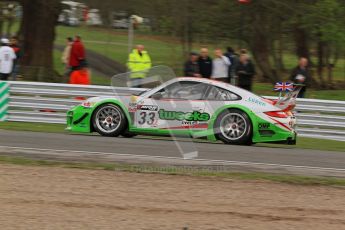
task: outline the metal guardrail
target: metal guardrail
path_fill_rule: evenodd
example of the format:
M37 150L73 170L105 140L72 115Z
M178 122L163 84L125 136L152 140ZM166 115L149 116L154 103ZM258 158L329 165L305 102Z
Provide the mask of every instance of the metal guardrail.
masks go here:
M9 82L10 91L7 115L7 121L32 122L38 122L64 124L66 120L66 111L72 107L82 102L76 99L78 97L107 96L114 96L113 87L99 86L71 85L67 84L40 83L34 82ZM322 100L308 99L299 99L296 107L298 122L298 126L297 130L300 136L345 141L345 101ZM128 94L141 91L144 89L138 89L122 88L120 87L116 89L117 94ZM266 97L270 99L275 97Z

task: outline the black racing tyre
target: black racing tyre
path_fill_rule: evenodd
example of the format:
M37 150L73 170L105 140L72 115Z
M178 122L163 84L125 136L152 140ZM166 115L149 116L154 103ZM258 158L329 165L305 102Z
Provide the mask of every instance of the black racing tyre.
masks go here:
M289 145L296 145L297 143L296 139L292 140L288 140L287 143Z
M214 127L214 131L217 138L222 141L226 144L248 145L252 144L252 124L248 115L244 112L240 110L236 109L230 109L222 112L217 118Z
M112 104L105 104L98 107L93 114L92 119L92 123L95 131L99 133L100 135L105 136L110 136L114 137L118 136L125 131L127 125L127 121L125 116L121 108L116 105Z
M129 131L127 127L126 131L125 129L123 133L121 133L121 137L122 136L126 138L131 138L135 136L137 136L137 135Z

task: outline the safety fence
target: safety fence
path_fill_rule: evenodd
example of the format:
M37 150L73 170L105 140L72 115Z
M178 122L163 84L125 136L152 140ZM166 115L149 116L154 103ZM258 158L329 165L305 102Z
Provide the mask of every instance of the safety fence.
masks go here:
M92 86L63 84L8 81L10 82L0 82L0 120L23 122L34 122L64 124L66 121L66 111L72 107L81 103L81 99L96 96L114 96L114 88L105 86ZM345 141L345 101L306 99L298 99L296 110L299 136ZM120 87L115 89L117 94L129 94L142 91L145 89L122 88Z

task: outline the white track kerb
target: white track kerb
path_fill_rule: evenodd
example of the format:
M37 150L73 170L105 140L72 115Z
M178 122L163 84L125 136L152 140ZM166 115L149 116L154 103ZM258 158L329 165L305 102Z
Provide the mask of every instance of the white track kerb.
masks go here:
M0 81L0 121L5 121L7 118L8 105L9 99L9 84L6 82L4 82Z

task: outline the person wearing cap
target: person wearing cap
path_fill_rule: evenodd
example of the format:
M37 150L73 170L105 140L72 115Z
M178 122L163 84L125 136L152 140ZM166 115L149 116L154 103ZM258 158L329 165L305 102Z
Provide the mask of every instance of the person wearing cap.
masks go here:
M10 75L13 69L14 62L16 58L16 55L14 51L9 45L9 40L5 38L2 38L1 40L0 55L0 80L8 80L8 78Z
M70 76L70 80L69 83L72 84L89 85L91 84L90 78L90 74L86 63L81 63L79 67L71 72Z
M189 60L185 62L184 67L184 76L189 77L202 77L200 73L199 65L198 61L199 57L197 53L195 52L191 52L189 56Z
M71 72L70 75L69 84L87 85L91 85L90 72L88 68L87 63L83 62L82 62L79 67L78 67ZM84 97L77 97L74 99L79 100L86 100L86 98Z

